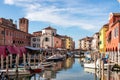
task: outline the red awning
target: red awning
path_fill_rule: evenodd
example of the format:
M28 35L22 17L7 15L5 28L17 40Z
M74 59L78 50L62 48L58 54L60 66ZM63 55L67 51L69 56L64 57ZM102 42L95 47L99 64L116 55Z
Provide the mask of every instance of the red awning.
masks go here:
M20 52L19 48L15 46L7 46L7 48L10 54L19 54Z
M4 46L0 46L0 57L2 54L4 58L5 57L7 56L6 50L6 47Z
M26 50L25 47L19 47L20 51L20 57L24 56L22 55L25 54L26 54Z

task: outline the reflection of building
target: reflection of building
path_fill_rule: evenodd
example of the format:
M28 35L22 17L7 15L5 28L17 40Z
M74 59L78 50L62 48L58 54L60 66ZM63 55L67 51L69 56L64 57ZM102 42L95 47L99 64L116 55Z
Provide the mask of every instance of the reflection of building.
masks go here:
M51 79L52 77L52 71L44 71L43 76L43 78L46 78L49 79L47 78Z
M64 67L64 68L68 69L72 67L74 60L73 62L73 58L70 58L66 59L66 61Z

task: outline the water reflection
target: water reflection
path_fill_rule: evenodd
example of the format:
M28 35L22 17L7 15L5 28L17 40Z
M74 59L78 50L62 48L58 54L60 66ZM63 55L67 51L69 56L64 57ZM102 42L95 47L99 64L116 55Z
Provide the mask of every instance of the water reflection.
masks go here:
M38 74L32 75L28 75L18 76L18 78L15 76L10 77L11 79L9 80L100 80L101 77L98 70L85 68L83 66L83 60L85 59L79 58L68 58L67 60L59 62L56 62L53 67L49 68L48 68L42 72ZM111 72L110 75L110 80L120 80L120 73L116 72ZM107 80L107 71L104 71L104 80Z

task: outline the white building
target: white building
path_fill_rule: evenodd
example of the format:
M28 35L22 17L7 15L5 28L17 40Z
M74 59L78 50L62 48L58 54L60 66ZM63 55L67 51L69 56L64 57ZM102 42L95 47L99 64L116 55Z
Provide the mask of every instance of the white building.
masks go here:
M41 40L40 41L41 45L40 46L44 48L49 48L47 47L53 48L54 46L54 37L56 34L56 29L53 28L49 26L49 27L43 29L42 32Z
M92 37L93 37L91 45L91 49L94 51L98 51L99 45L98 46L99 40L99 33L95 33Z
M36 36L38 37L32 37L31 40L31 46L36 48L40 48L40 44L41 46L40 41L40 36Z

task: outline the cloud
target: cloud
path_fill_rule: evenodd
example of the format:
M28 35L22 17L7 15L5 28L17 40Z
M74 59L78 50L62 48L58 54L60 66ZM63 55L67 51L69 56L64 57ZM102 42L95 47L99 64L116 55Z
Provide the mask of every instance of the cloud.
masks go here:
M10 4L10 5L14 4L14 0L4 0L5 5L6 4Z
M82 0L75 1L73 0L66 1L68 0L4 0L4 2L5 4L14 5L21 7L23 7L23 8L25 12L25 17L26 17L32 21L36 21L47 22L52 24L59 25L65 27L80 27L80 28L89 30L90 29L94 29L96 26L96 19L93 18L93 20L87 20L92 17L99 16L99 17L105 15L104 12L104 7L101 11L100 9L95 7L96 6L88 5L86 7L86 4L80 4L80 3ZM102 22L99 22L99 24L104 22L100 21ZM99 18L98 19L99 21Z
M120 0L117 1L120 3Z

